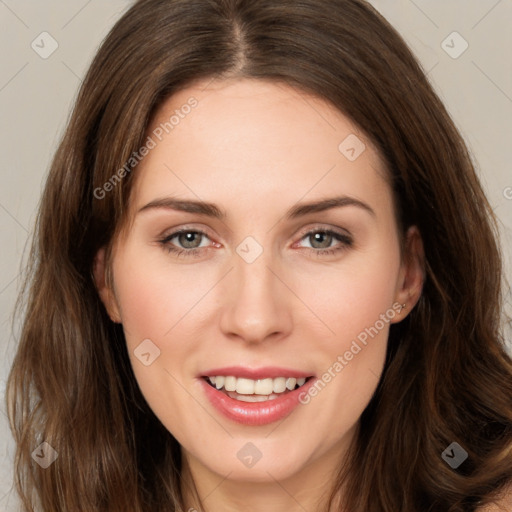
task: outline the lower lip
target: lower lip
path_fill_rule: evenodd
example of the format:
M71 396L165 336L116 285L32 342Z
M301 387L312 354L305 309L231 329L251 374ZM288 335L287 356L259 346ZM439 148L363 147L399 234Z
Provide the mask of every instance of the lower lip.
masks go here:
M304 385L299 388L289 392L278 398L261 402L243 402L232 398L208 384L205 380L201 378L202 384L207 397L214 407L222 414L229 419L241 424L251 426L259 426L269 424L283 419L287 416L300 404L299 397L302 393L307 392L316 379L310 378Z

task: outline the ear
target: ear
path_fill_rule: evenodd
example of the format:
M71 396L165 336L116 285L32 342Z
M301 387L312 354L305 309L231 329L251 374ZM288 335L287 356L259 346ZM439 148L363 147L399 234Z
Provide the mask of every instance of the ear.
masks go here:
M120 311L114 292L111 288L107 278L107 270L105 258L106 251L104 247L97 252L94 260L93 271L93 276L96 287L101 300L102 301L111 320L116 323L121 323L121 318Z
M399 303L399 314L395 316L391 323L399 322L405 318L418 302L422 292L425 276L424 250L421 235L417 226L411 226L406 233L404 244L404 252L395 294L395 304Z

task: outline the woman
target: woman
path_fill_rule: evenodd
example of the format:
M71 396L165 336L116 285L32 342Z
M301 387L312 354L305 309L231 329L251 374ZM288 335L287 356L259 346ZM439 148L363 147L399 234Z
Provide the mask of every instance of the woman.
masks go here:
M8 385L11 424L17 443L18 488L26 510L74 511L179 510L458 511L507 510L512 470L512 364L501 335L501 268L494 219L460 135L402 39L378 13L362 0L253 1L237 0L139 0L117 23L100 49L83 84L72 118L54 160L41 204L22 336Z

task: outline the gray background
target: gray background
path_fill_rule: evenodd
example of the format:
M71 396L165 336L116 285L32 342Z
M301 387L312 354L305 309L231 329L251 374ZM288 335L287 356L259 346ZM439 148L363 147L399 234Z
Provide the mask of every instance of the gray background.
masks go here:
M0 143L0 269L0 390L2 401L0 408L0 512L16 511L16 496L12 490L11 463L13 448L3 401L6 377L16 346L16 327L12 328L12 311L19 285L19 278L41 191L51 158L67 121L72 104L83 76L99 44L115 22L131 3L126 0L0 0L0 41L2 60L0 71L0 109L2 124ZM418 57L438 93L447 106L474 156L484 186L501 225L508 280L511 281L512 215L512 58L512 0L372 0L372 4L399 30ZM43 32L48 32L59 46L46 60L39 55L51 49L52 41ZM38 53L31 47L33 40Z

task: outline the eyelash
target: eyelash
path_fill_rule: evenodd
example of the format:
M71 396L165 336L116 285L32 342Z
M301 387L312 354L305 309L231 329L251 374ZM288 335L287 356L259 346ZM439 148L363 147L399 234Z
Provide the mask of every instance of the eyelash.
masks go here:
M301 236L300 241L315 234L320 233L324 235L331 236L342 244L335 247L322 249L306 248L309 252L313 252L317 257L328 256L344 251L353 246L353 239L348 235L327 229L314 229L305 233ZM185 233L194 233L209 238L207 234L200 230L184 228L176 231L157 241L162 245L164 249L178 257L200 257L203 249L210 249L210 247L202 247L187 249L178 248L169 242L175 237Z

